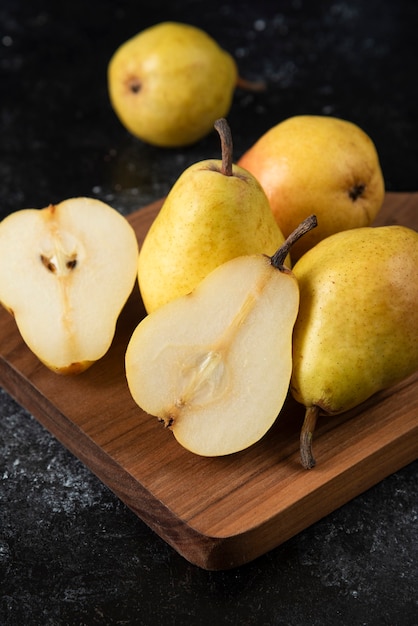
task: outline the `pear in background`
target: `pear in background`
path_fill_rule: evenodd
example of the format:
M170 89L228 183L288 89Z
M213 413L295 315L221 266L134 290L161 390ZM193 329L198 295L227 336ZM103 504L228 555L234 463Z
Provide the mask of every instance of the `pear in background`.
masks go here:
M210 132L216 119L226 116L230 108L234 91L237 85L258 90L258 84L247 83L239 78L235 61L229 53L224 50L207 33L191 25L173 22L163 22L142 31L121 45L112 56L108 68L108 89L112 107L123 125L134 135L144 141L162 147L178 147L194 143Z
M309 214L314 213L318 219L318 228L299 241L292 249L292 258L294 262L318 242L331 234L353 228L369 226L382 206L384 195L384 181L375 145L369 136L354 123L333 117L309 115L299 115L287 119L268 130L238 161L238 165L248 170L258 179L265 191L276 219L285 237Z
M318 413L337 414L355 407L377 392L398 382L418 369L418 233L406 227L393 225L373 228L367 227L338 233L323 241L303 256L294 266L294 273L299 283L300 295L300 306L293 337L293 370L291 388L294 398L306 407L306 416L301 435L301 463L308 468L315 464L311 446L312 435Z
M148 313L175 298L188 293L214 268L232 258L247 254L262 253L272 255L283 242L284 238L272 214L264 191L252 175L232 163L232 138L227 122L221 118L215 125L221 137L222 149L222 160L208 160L195 163L185 170L173 186L145 238L139 254L138 269L138 279L143 302Z
M188 295L176 298L144 318L135 329L126 351L126 376L133 399L146 412L159 418L173 433L178 442L190 451L203 456L220 456L240 451L258 441L268 430L277 418L288 392L292 366L292 332L298 309L299 299L298 285L291 271L282 265L293 241L317 223L312 215L281 247L273 257L260 254L236 257L216 268Z
M22 338L33 353L52 371L62 374L81 373L106 353L112 342L118 317L134 286L137 275L138 244L135 232L125 217L100 200L79 197L69 199L42 209L25 209L10 214L0 224L0 302L14 317Z

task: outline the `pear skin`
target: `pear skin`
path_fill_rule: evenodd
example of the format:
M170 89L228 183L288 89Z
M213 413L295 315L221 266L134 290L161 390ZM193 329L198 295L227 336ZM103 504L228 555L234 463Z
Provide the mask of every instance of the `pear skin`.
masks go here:
M228 114L238 77L236 63L230 54L222 49L207 33L191 25L173 22L163 22L142 31L119 47L112 56L108 68L108 87L111 104L122 124L135 136L148 143L162 147L179 147L194 143L212 131L215 120Z
M312 231L292 248L292 259L295 263L307 250L326 237L340 231L360 227L370 226L382 205L384 197L384 181L377 151L372 139L354 123L334 117L310 115L299 115L287 119L270 128L236 163L251 172L259 181L265 191L275 218L285 237L310 213L315 213L318 220L318 228Z
M300 306L293 337L293 367L291 391L295 399L307 408L306 421L301 433L302 451L302 462L305 467L312 467L315 463L311 449L312 435L318 413L322 412L329 415L341 413L355 407L379 391L395 384L418 369L418 232L404 226L392 225L354 229L336 234L322 241L304 255L295 265L293 270L299 284L300 294Z
M176 297L190 293L204 277L219 265L237 256L260 253L270 255L274 253L285 240L272 214L266 196L257 180L250 174L232 163L232 141L226 120L222 119L215 124L222 138L222 160L211 159L193 164L183 172L170 191L150 228L140 249L138 264L138 280L143 301L148 314ZM289 255L286 262L290 265Z

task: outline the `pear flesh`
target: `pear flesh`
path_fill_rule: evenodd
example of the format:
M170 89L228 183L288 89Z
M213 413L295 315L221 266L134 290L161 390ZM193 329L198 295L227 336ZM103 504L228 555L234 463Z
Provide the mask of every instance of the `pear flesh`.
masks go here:
M22 337L34 354L50 369L61 374L79 373L103 356L110 346L119 314L135 284L138 248L135 232L125 218L114 209L99 200L87 198L73 198L42 209L24 209L10 214L0 223L0 302L14 317Z
M307 407L305 423L301 436L301 461L306 468L315 464L311 448L312 434L319 411L329 414L338 414L355 407L379 391L400 381L418 369L418 233L408 227L391 225L373 228L366 227L338 233L321 242L302 257L293 268L300 290L300 306L293 337L293 369L291 388L294 398Z
M190 294L174 299L146 317L135 330L126 351L126 375L131 394L138 405L146 412L157 417L172 430L177 441L188 450L202 456L221 456L243 450L257 441L267 432L278 416L287 395L292 367L291 346L292 331L298 308L299 294L297 283L290 270L283 267L281 271L272 265L270 258L261 254L234 258L215 269Z

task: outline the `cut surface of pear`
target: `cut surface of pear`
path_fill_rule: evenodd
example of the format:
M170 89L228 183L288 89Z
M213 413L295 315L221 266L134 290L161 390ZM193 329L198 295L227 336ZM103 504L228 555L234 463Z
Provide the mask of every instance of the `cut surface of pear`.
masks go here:
M58 373L79 373L105 354L112 341L118 316L135 284L138 248L135 232L126 219L114 209L99 200L88 198L72 198L55 205L51 205L43 209L25 209L12 213L0 223L0 302L13 316L24 341L39 359L52 370Z
M144 411L159 418L172 430L177 441L188 450L202 456L219 456L238 452L257 442L270 428L279 414L287 395L292 368L291 341L293 326L298 311L299 295L297 283L289 269L273 267L269 257L260 254L236 257L215 269L189 294L173 300L147 316L134 331L126 352L126 372L129 388L135 401Z
M314 461L311 449L312 432L318 413L337 414L352 409L379 391L397 383L418 369L418 233L408 227L391 225L373 228L365 227L335 234L319 243L299 260L293 270L300 286L300 306L293 337L293 369L291 388L293 396L307 408L306 422L303 429L302 460L305 467L313 467Z

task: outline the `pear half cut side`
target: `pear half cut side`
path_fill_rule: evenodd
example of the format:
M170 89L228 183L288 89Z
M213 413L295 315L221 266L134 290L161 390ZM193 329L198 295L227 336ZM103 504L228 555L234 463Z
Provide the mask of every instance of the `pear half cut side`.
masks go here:
M112 207L96 199L79 197L69 199L42 209L23 209L10 214L0 223L0 302L14 317L21 336L31 351L52 371L62 374L81 373L106 353L112 342L118 317L135 284L138 250L136 235L128 221Z
M292 367L292 333L299 306L299 292L296 280L289 269L275 267L268 256L259 254L237 257L216 268L189 294L171 301L150 314L138 325L131 338L126 353L126 372L129 389L136 403L146 412L157 417L172 430L176 439L183 447L201 456L222 456L243 450L259 440L270 428L279 414L288 393Z

